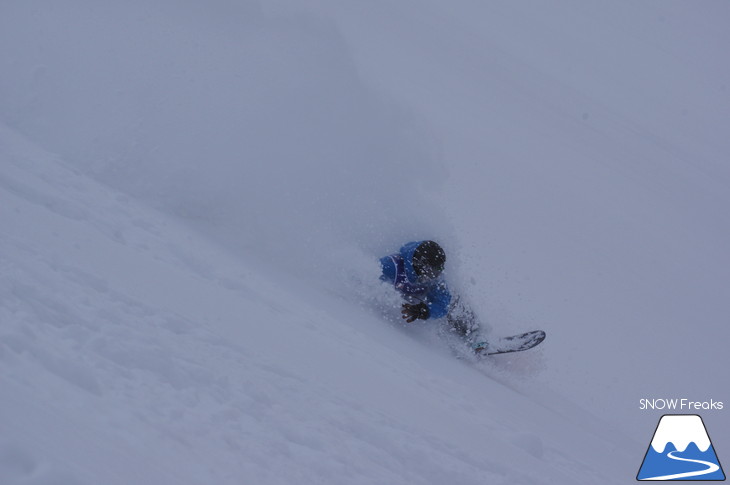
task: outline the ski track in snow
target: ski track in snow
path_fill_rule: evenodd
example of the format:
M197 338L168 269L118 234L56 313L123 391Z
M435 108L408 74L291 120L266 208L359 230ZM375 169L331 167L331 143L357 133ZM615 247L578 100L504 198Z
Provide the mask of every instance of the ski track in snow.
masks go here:
M676 453L679 451L672 451L667 454L668 457L675 460L696 463L709 467L703 470L653 477L642 479L643 480L656 480L660 481L681 479L683 478L687 479L692 477L696 477L712 473L720 469L720 467L713 463L702 460L684 458L676 456L672 453Z

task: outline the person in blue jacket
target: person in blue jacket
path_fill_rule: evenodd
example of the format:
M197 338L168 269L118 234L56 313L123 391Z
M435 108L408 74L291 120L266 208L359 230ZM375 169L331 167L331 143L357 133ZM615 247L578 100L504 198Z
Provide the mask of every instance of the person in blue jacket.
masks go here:
M382 269L381 280L393 285L405 301L401 307L402 318L410 323L418 319L425 320L447 317L447 321L452 330L465 337L475 351L479 351L487 343L475 341L478 324L471 310L462 303L458 297L453 298L442 275L445 267L446 254L439 244L431 240L410 242L401 247L399 252L381 258L380 262Z

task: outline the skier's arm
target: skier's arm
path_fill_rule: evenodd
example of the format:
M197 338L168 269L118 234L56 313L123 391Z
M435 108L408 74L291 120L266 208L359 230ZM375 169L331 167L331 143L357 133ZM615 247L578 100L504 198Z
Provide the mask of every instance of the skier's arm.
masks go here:
M429 318L437 319L446 316L451 300L451 295L445 283L441 282L432 289L427 296L427 300L426 302L429 308Z
M418 319L426 320L430 317L430 312L427 304L423 302L416 304L403 303L402 308L402 318L404 319L409 323L410 323Z
M382 272L380 279L388 282L393 283L395 279L396 269L395 264L392 257L387 256L380 259L380 261Z

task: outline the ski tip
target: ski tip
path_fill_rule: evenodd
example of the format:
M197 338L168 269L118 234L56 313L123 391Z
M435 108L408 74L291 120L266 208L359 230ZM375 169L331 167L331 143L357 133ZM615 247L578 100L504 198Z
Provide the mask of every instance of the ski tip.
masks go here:
M482 349L480 355L495 355L507 353L518 352L531 349L538 345L545 340L546 336L545 332L541 330L537 330L499 339L495 341L490 341L486 348Z

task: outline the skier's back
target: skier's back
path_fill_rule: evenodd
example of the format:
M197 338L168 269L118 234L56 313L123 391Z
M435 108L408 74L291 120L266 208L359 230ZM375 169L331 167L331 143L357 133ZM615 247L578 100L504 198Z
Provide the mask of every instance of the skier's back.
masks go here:
M425 320L447 317L449 327L472 343L473 334L478 328L478 324L472 312L461 301L459 297L453 297L442 274L445 268L446 254L439 244L431 240L410 242L401 247L399 252L380 258L382 273L380 279L393 285L405 300L401 311L403 319L410 323L418 319Z
M445 282L441 276L445 264L446 258L444 251L438 244L432 241L420 241L405 244L399 252L380 259L382 270L381 280L391 283L406 301L402 308L403 318L410 322L419 319L440 318L446 315L452 298Z

